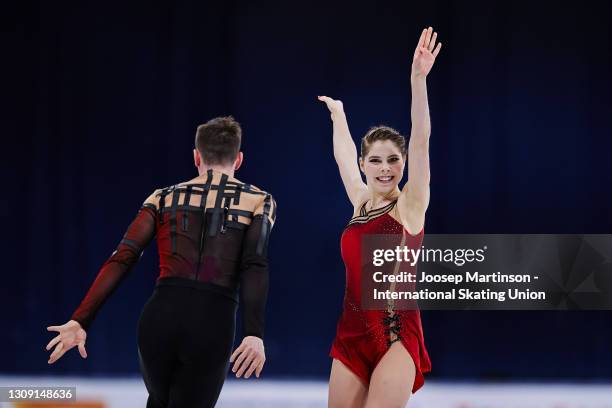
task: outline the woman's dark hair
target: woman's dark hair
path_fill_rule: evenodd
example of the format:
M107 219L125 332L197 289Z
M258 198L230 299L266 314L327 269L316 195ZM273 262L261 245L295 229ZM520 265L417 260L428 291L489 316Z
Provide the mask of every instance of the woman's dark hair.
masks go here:
M225 165L232 164L236 158L240 149L241 141L241 128L239 123L231 116L219 117L210 120L204 124L198 126L195 139L195 147L200 152L203 162L210 165Z
M365 158L372 144L377 141L382 141L389 140L394 143L401 153L404 158L406 157L406 142L404 137L396 130L387 126L376 126L371 128L370 128L361 141L361 157Z

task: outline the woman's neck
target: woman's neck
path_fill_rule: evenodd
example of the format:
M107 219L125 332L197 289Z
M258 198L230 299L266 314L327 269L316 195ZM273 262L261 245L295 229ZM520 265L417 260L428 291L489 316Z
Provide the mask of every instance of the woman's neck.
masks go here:
M370 210L378 208L383 207L391 202L396 201L400 194L400 190L397 186L395 189L389 192L384 194L372 192L370 196L369 204Z

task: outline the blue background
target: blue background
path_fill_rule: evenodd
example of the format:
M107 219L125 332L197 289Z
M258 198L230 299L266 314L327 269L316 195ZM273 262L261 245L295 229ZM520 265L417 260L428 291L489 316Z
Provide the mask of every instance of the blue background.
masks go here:
M386 124L410 134L410 64L421 29L432 24L444 45L428 81L432 124L431 147L431 201L426 220L427 233L611 233L611 92L612 44L608 9L599 2L585 2L571 6L555 2L424 2L386 1L375 4L290 2L139 3L32 2L5 8L3 74L6 123L3 130L3 173L7 176L1 202L3 233L2 335L0 342L0 372L7 374L125 374L137 372L136 321L157 277L156 248L151 244L140 263L104 307L88 334L88 360L82 360L74 349L51 367L47 366L47 325L64 323L81 300L104 260L114 249L139 206L154 189L195 177L191 151L196 126L215 116L232 114L242 123L245 162L236 177L272 192L280 208L271 241L271 289L268 305L265 376L328 377L330 361L327 356L344 294L344 270L339 251L339 237L352 212L333 159L330 115L315 97L324 93L343 100L354 139L358 141L370 125ZM433 365L432 379L612 379L612 312L452 312L426 311L422 313L426 341Z

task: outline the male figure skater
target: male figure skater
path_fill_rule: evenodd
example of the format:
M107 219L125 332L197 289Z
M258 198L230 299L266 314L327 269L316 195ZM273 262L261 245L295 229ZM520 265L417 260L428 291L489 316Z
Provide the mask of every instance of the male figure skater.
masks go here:
M88 329L99 309L138 260L147 245L156 235L160 260L160 273L154 293L144 307L138 325L138 341L141 369L149 395L146 407L213 407L217 401L230 361L237 377L259 376L265 362L263 338L264 330L264 313L268 287L267 247L276 212L276 204L270 194L252 185L244 183L233 177L243 160L240 125L231 117L218 117L197 128L193 156L199 175L191 180L157 190L147 198L113 254L103 265L82 303L66 324L46 328L59 333L47 346L47 350L55 347L49 359L50 365L76 345L83 359L87 356L85 344ZM245 336L240 346L231 354L235 331L235 315L239 298L241 304Z

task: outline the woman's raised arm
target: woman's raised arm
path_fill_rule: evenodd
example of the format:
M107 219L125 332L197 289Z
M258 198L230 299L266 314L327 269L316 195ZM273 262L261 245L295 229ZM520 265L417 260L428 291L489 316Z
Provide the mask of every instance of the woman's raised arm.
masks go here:
M343 107L342 102L325 96L319 96L318 99L326 104L331 114L333 125L333 144L334 154L345 189L351 203L356 207L362 203L367 198L367 186L362 180L358 165L358 158L356 146L351 136Z
M403 225L411 234L416 235L421 231L424 225L425 215L429 202L430 190L429 139L431 131L427 91L426 77L430 71L441 48L441 43L436 44L437 35L430 26L422 32L414 54L412 66L411 79L412 96L411 113L412 128L408 148L408 180L403 189L398 200L398 208Z

